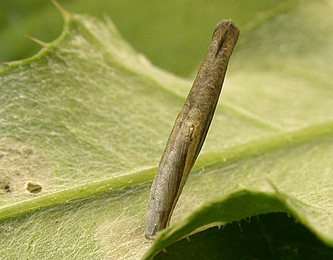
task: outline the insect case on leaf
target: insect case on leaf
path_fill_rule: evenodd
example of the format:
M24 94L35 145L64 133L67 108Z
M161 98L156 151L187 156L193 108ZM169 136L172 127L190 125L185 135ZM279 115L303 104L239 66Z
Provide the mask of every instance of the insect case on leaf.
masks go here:
M183 107L176 120L160 162L157 174L152 185L146 216L145 236L149 239L154 239L159 231L163 230L168 226L172 213L180 195L189 173L193 166L200 151L208 131L219 98L226 72L228 63L239 36L239 30L231 20L225 20L218 23L213 34L212 41L207 53Z

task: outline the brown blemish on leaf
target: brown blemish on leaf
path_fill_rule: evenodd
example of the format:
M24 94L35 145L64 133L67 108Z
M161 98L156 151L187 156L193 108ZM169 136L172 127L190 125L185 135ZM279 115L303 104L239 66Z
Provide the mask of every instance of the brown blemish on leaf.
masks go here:
M0 194L4 194L12 192L11 191L10 186L10 182L5 180L0 180Z
M26 190L30 193L36 194L40 192L41 192L42 188L42 186L36 183L33 183L29 181L26 184Z

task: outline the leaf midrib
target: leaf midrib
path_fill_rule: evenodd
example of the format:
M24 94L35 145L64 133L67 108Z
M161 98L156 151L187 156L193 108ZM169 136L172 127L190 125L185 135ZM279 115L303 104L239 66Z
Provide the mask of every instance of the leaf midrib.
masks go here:
M152 166L139 171L131 172L85 184L51 193L46 195L30 199L4 206L0 208L0 221L13 217L29 213L49 207L54 206L76 200L105 193L109 193L120 188L128 187L152 181L158 166ZM320 124L314 126L263 138L259 140L252 140L245 144L240 144L229 149L206 153L201 155L194 167L193 171L197 171L202 168L217 167L221 167L242 159L250 157L256 157L268 152L282 149L288 147L294 147L316 139L332 135L333 137L333 121L328 123Z

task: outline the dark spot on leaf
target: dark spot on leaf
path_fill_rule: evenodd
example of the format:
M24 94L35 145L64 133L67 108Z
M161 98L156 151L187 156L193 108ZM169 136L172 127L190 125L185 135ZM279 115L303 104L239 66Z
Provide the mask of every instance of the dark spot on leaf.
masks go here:
M4 188L4 189L7 193L11 192L9 184L8 186L7 184Z
M0 190L4 192L5 193L10 193L11 191L10 186L10 182L6 181L0 181Z

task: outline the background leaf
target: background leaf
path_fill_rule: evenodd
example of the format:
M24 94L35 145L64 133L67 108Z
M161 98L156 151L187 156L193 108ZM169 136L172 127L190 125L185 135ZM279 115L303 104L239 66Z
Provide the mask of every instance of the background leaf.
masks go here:
M332 85L330 81L332 73L332 6L330 2L318 1L268 3L263 14L252 2L242 2L234 8L224 9L241 27L241 38L231 62L221 101L202 153L186 185L172 219L173 225L162 233L152 247L143 236L143 222L150 184L174 120L181 107L192 81L179 78L155 67L124 40L109 19L102 21L92 17L75 15L65 12L65 27L61 36L54 42L43 45L43 50L31 59L15 63L1 73L1 138L0 142L1 160L1 254L9 259L34 257L39 258L111 258L118 259L139 258L150 247L145 257L152 256L165 247L195 230L217 222L231 222L256 215L273 212L289 212L323 242L333 246L332 205L332 127ZM179 55L179 50L193 48L197 53L204 52L211 36L191 32L201 27L192 26L182 39L183 45L177 49L170 47L177 56L173 70L183 75L192 71L186 65L186 61L195 66L204 55ZM43 189L39 194L29 194L26 190L27 183L39 184ZM163 49L159 40L157 46L149 54L153 61ZM204 49L195 44L191 35L202 38ZM209 35L222 14L213 11L219 18L206 29ZM162 43L170 46L176 42L170 38ZM200 13L201 6L193 9ZM207 17L203 11L201 21ZM37 8L32 8L33 13L39 12Z
M217 227L208 229L207 231L198 233L182 240L172 245L158 254L154 259L331 259L333 250L324 245L311 233L303 226L294 219L286 214L280 213L262 215L235 222L219 228Z
M196 1L184 0L180 1L174 0L163 2L155 0L143 1L129 0L125 2L113 0L95 0L91 1L81 0L70 1L60 0L58 2L67 10L78 13L88 13L96 17L103 18L106 14L110 16L122 34L136 50L143 53L156 65L174 73L184 76L188 76L196 72L204 56L212 34L215 24L222 19L232 18L243 29L259 19L263 18L276 10L285 8L284 4L295 5L298 1L265 1L258 4L255 0L229 1ZM23 0L2 0L0 12L0 38L2 50L0 54L0 61L18 60L29 57L41 48L23 35L28 35L47 42L52 41L61 33L63 22L61 16L54 7L49 0L32 0L28 2Z

